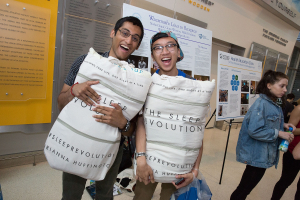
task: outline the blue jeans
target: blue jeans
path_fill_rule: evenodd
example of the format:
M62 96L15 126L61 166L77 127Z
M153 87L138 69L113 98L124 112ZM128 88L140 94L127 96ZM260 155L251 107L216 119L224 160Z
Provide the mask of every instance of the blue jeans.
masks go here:
M98 200L113 200L113 186L116 180L116 178L118 174L119 167L122 160L123 150L123 145L124 144L120 145L118 153L114 162L112 166L108 172L107 173L104 180L98 181L96 181L96 195L95 199ZM63 184L63 194L62 200L81 200L85 187L87 179L71 174L64 172L63 173L63 178L62 176Z

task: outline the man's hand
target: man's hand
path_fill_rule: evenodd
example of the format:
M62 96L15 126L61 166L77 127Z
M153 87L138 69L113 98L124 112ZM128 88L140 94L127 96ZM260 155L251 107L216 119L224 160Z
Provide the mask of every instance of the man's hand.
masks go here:
M175 182L172 182L172 183L175 187L177 189L184 187L190 184L190 182L191 184L194 178L194 174L191 172L186 174L180 175L176 175L177 180L178 179L183 178L185 179L184 182L180 183L182 184L176 185L175 186Z
M146 185L151 182L154 183L155 183L153 175L153 171L149 165L147 163L145 157L141 157L137 158L137 163L136 176L136 180L139 180L140 182L144 182L145 186Z
M100 101L100 97L91 87L91 85L94 85L99 83L99 81L89 81L79 84L75 84L72 89L72 92L75 96L76 97L80 99L85 103L90 106L90 105L94 105L94 103L93 101L97 102L99 105Z
M95 121L105 123L107 124L114 127L118 127L119 129L123 129L126 125L127 121L122 112L122 108L117 104L115 103L110 104L115 108L113 108L97 105L92 110L102 114L104 115L93 115L93 117L97 120Z

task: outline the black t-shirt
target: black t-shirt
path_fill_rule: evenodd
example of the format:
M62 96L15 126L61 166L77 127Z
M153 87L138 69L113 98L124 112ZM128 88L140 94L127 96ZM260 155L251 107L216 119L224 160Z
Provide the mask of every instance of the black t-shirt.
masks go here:
M290 114L294 108L294 105L293 105L287 101L286 100L286 104L285 107L283 111L284 117L284 122L287 123L288 123L290 116L287 116L289 112Z

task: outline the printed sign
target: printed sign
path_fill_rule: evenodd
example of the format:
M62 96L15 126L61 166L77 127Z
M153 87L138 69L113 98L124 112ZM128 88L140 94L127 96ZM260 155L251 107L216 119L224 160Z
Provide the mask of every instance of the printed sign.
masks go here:
M134 16L140 19L143 24L144 28L144 37L139 49L132 54L151 58L150 41L151 37L159 31L168 30L172 31L177 36L179 43L180 47L184 54L184 59L177 64L177 68L179 69L191 71L191 75L197 75L210 76L211 72L211 57L212 35L211 31L165 16L139 8L127 4L123 4L123 16ZM152 65L151 59L148 59L148 66Z
M255 94L256 89L258 82L261 78L262 70L262 62L219 51L218 54L218 73L217 94L216 119L217 121L229 119L239 118L243 118L246 114L251 105L252 105L259 96Z

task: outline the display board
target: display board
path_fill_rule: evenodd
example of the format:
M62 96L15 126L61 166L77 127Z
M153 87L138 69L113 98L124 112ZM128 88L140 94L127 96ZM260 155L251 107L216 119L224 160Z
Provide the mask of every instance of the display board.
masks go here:
M55 42L57 11L58 0L46 1L33 0L29 1L24 0L12 1L8 1L0 0L0 71L0 103L1 105L0 126L11 125L51 123L53 75L54 64Z
M211 72L211 58L212 36L212 32L208 30L165 16L146 10L133 6L127 4L123 4L123 16L134 16L138 18L142 21L145 31L143 40L138 50L137 50L132 54L138 56L147 58L151 58L150 41L151 37L157 32L165 30L169 30L176 34L180 46L184 54L184 59L177 64L177 68L180 69L190 71L192 76L197 75L210 76ZM148 65L152 67L152 59L148 59Z
M239 118L243 118L246 114L251 105L252 105L259 96L255 94L257 84L261 78L262 72L262 62L242 57L224 52L218 50L218 69L217 88L217 92L216 121Z
M50 20L50 9L40 8L39 7L16 2L12 5L6 4L0 4L0 15L1 19L0 26L0 45L1 49L0 56L0 101L38 99L46 99L46 85L47 77L49 36Z

